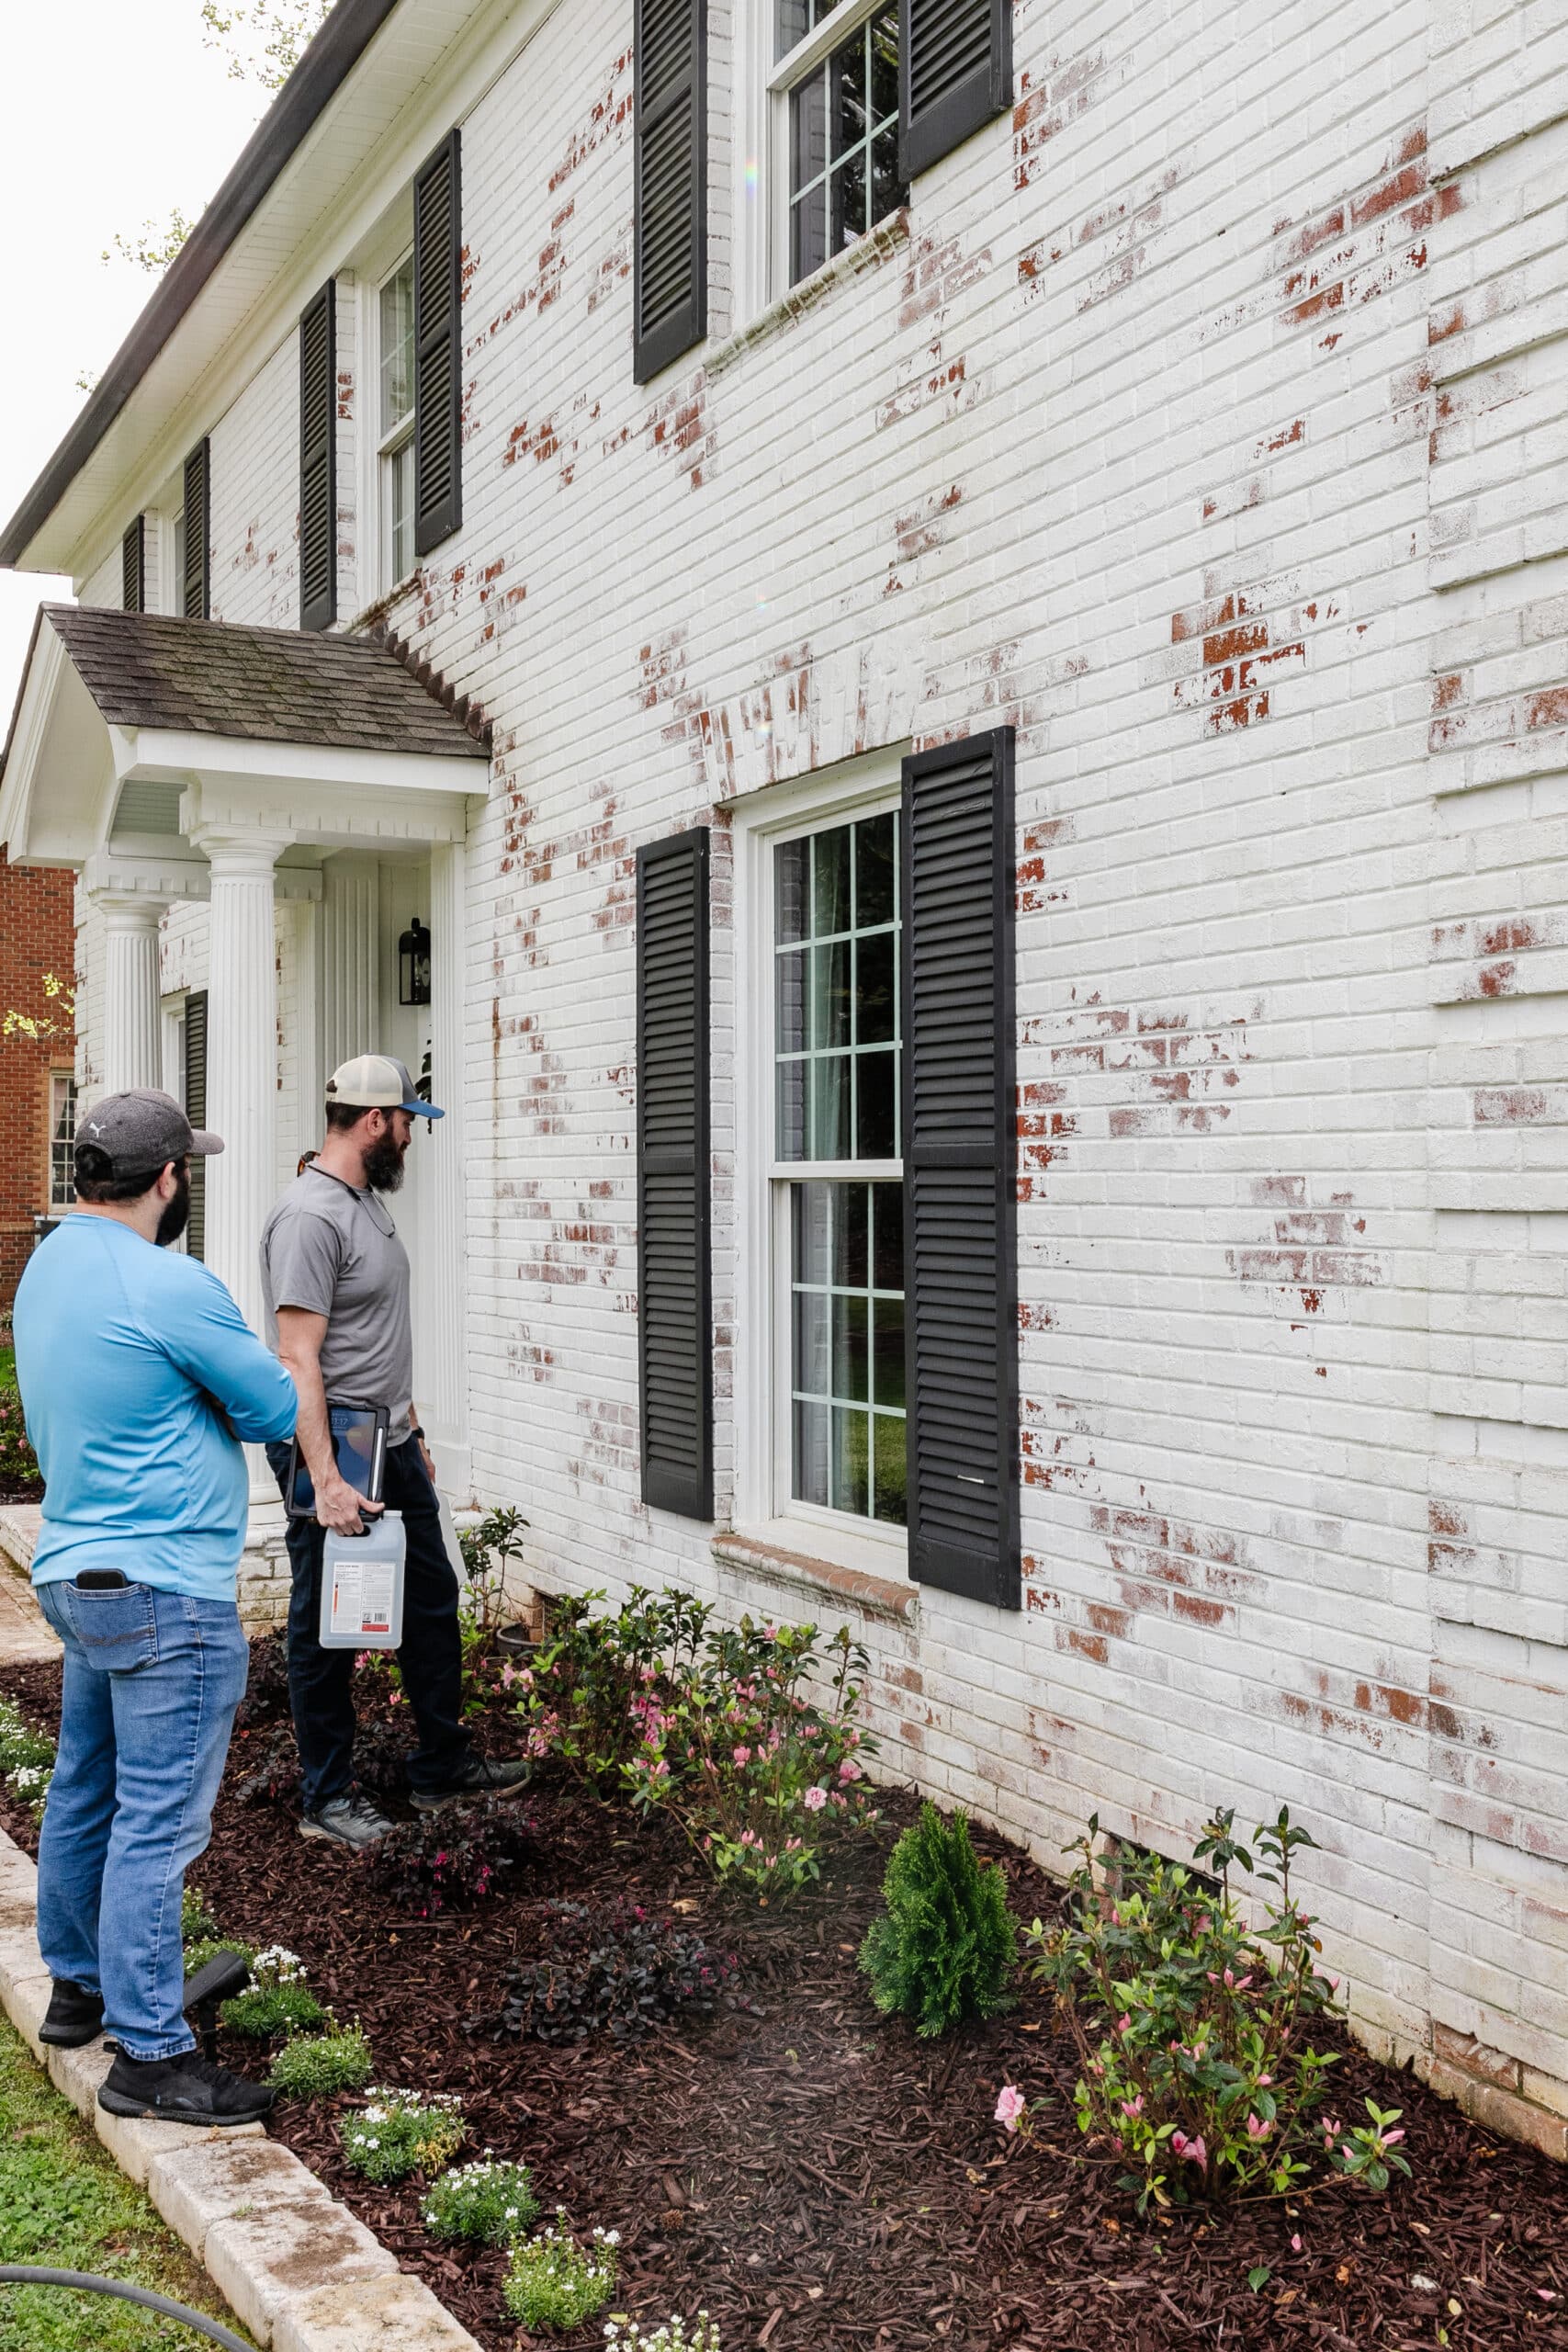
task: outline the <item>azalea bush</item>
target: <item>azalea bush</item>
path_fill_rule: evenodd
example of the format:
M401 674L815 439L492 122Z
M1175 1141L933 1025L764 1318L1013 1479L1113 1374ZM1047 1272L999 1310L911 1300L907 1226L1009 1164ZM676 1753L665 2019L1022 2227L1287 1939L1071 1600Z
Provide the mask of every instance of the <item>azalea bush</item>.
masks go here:
M467 2136L461 2104L456 2094L423 2094L382 2086L368 2091L366 2107L343 2125L342 2139L345 2162L368 2180L384 2185L399 2181L418 2171L432 2177L449 2162Z
M292 2036L275 2055L267 2080L285 2096L307 2098L364 2088L374 2068L369 2043L358 2023L348 2029L331 2024L320 2034Z
M361 1865L370 1886L393 1897L423 1918L450 1908L470 1908L508 1891L516 1870L534 1851L534 1822L512 1802L489 1794L473 1803L454 1805L397 1824L366 1853Z
M526 2165L489 2158L447 2171L436 2180L422 2203L423 2223L434 2237L465 2240L484 2245L506 2245L525 2233L540 2211Z
M975 1854L967 1820L960 1814L948 1822L930 1802L923 1804L918 1822L900 1836L889 1858L883 1887L886 1913L874 1923L860 1950L859 1965L869 1977L874 2005L886 2014L906 2013L922 2036L938 2036L966 2018L991 2018L1012 2004L1009 1984L1017 1960L1017 1931L1008 1907L1005 1877L997 1863L981 1864Z
M588 2243L579 2242L564 2227L564 2209L558 2208L557 2221L531 2239L515 2242L502 2291L508 2312L531 2332L544 2326L564 2330L580 2326L609 2300L618 2274L619 2233L595 2227Z
M1032 1973L1053 1987L1082 2065L1074 2098L1079 2128L1126 2160L1120 2184L1135 2196L1139 2211L1236 2192L1284 2194L1300 2185L1318 2162L1377 2187L1376 2173L1407 2169L1397 2149L1396 2116L1375 2114L1371 2134L1318 2116L1336 2056L1313 2047L1312 2030L1332 2014L1338 1982L1319 1969L1320 1941L1291 1891L1292 1857L1315 1842L1282 1810L1254 1834L1255 1853L1236 1840L1230 1811L1209 1823L1193 1854L1213 1878L1130 1849L1118 1856L1114 1893L1102 1897L1094 1879L1095 1817L1078 1845L1065 1923L1048 1933L1034 1922ZM1236 1867L1278 1890L1261 1930L1248 1930L1229 1889ZM1028 2111L1021 2091L1005 2086L997 2117L1010 2131L1026 2127Z
M505 1583L508 1566L523 1558L528 1522L517 1509L500 1505L488 1510L477 1522L457 1532L467 1582L458 1602L464 1713L480 1713L498 1683L509 1688L516 1670L497 1669L496 1639L508 1619Z
M521 1963L507 1973L512 1994L499 2019L501 2030L555 2042L580 2041L605 2030L618 2041L634 2041L685 2012L709 2013L738 1971L735 1957L709 1947L700 1934L625 1902L596 1909L558 1900L545 1906L550 1947L544 1957Z
M327 2022L327 2012L308 1987L304 1966L299 1956L276 1944L255 1953L251 1962L251 1982L244 1991L222 2004L220 2013L224 2027L240 2035L261 2040L308 2031Z
M581 1778L608 1795L620 1791L622 1771L641 1741L650 1694L677 1687L694 1661L710 1610L673 1589L660 1596L636 1586L620 1611L596 1613L607 1597L602 1589L555 1602L550 1634L531 1665L514 1676L530 1754L561 1759Z

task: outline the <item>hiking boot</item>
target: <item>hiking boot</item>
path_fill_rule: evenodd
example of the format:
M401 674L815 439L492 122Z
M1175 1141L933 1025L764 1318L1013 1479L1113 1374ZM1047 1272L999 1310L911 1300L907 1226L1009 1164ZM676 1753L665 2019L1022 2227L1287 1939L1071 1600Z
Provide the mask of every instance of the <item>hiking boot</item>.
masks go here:
M97 2093L98 2107L114 2115L135 2118L148 2117L201 2127L231 2127L260 2121L271 2109L276 2095L271 2088L252 2082L204 2058L195 2048L171 2058L139 2061L120 2051Z
M363 1851L377 1844L389 1833L393 1825L361 1793L355 1792L333 1796L313 1810L306 1810L299 1824L301 1836L335 1842L355 1851Z
M452 1781L434 1790L415 1790L411 1799L415 1808L427 1814L456 1799L489 1793L503 1796L515 1795L527 1784L532 1775L532 1765L525 1759L491 1759L471 1753Z
M94 2040L101 2030L104 2012L104 1996L70 1980L54 1980L48 2009L38 2036L46 2044L64 2048L81 2047Z

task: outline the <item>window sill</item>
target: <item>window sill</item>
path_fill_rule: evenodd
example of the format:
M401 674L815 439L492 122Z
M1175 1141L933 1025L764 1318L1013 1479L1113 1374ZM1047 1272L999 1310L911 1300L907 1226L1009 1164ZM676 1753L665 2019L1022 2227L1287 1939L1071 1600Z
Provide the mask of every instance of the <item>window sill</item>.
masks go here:
M894 212L788 291L707 355L704 363L706 374L714 377L727 370L744 355L825 300L838 285L874 268L908 245L910 231L908 207Z
M751 1577L818 1600L825 1596L868 1617L897 1623L909 1623L916 1613L918 1589L914 1584L881 1577L865 1568L848 1566L793 1548L805 1532L793 1524L788 1525L789 1545L771 1539L784 1531L775 1522L764 1534L729 1530L714 1537L711 1555L719 1565L740 1568Z

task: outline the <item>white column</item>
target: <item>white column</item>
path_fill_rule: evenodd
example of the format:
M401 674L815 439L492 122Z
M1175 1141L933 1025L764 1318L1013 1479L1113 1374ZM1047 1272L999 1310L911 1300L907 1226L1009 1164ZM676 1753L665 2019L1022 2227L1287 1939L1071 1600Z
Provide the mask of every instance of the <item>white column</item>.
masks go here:
M322 1085L336 1067L350 1057L379 1048L379 935L378 877L376 859L355 852L329 855L322 866L323 905L322 989L324 1064Z
M295 1155L306 1149L321 1148L327 1069L323 1067L321 979L322 910L320 904L303 899L294 905L298 1034L294 1041L297 1079L294 1136L287 1139ZM293 1174L290 1152L283 1154L288 1174Z
M258 834L204 832L199 842L211 867L208 1027L208 1124L224 1139L225 1150L207 1165L206 1261L229 1289L254 1331L264 1329L258 1253L261 1227L276 1196L277 1020L274 868L286 840Z
M104 922L104 1014L101 1060L103 1093L116 1093L131 1089L159 1088L163 1085L159 973L159 923L166 902L152 897L96 890L89 893Z
M430 1211L424 1228L432 1262L428 1271L427 1354L416 1373L420 1404L434 1423L442 1472L459 1501L468 1501L468 1393L465 1143L463 1108L467 906L464 848L459 845L433 845L430 854L432 966L431 999L432 1100L446 1113L419 1149L428 1152Z

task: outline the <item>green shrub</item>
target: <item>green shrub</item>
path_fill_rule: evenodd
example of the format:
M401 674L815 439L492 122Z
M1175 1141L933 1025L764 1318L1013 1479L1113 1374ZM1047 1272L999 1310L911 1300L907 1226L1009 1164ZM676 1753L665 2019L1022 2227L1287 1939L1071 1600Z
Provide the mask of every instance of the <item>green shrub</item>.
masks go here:
M243 1959L249 1968L256 1959L254 1950L239 1939L215 1935L195 1940L186 1946L184 1952L184 1965L186 1973L188 1977L220 1953L232 1952Z
M225 2028L243 2036L262 2040L309 2031L327 2022L327 2012L307 1986L302 1962L280 1946L273 1946L256 1954L251 1962L252 1983L244 1992L222 2004L220 2014Z
M524 2234L540 2211L526 2165L488 2159L448 2171L436 2180L423 2202L423 2221L433 2235L446 2239L466 2239L487 2245L504 2245Z
M874 1923L861 1949L860 1965L871 1981L873 1997L881 2011L911 2016L921 2036L938 2036L964 2018L989 2018L1012 2004L1006 1985L1017 1956L1017 1932L1007 1906L1005 1879L998 1866L976 1861L966 1820L961 1814L946 1823L933 1804L926 1803L916 1824L900 1837L890 1856L884 1882L885 1915Z
M534 2238L514 2244L502 2294L510 2313L530 2331L547 2325L562 2330L579 2326L602 2307L613 2291L617 2278L619 2233L595 2228L587 2245L580 2243L562 2228L551 2224ZM564 2218L563 2209L558 2209L558 2222Z
M0 1699L0 1778L22 1768L52 1768L56 1752L54 1739L29 1725L17 1705L9 1699Z
M0 1487L35 1486L42 1480L39 1464L28 1435L19 1392L13 1379L0 1379Z
M365 2177L380 2185L398 2181L419 2170L432 2176L450 2161L467 2135L459 2098L451 2094L420 2094L382 2086L370 2089L365 2109L344 2124L342 2138L345 2161Z
M306 2098L363 2088L369 2079L373 2064L369 2043L358 2023L347 2030L332 2024L320 2035L296 2035L287 2041L274 2057L268 2079L272 2086L287 2096Z
M181 1928L182 1943L186 1946L211 1941L219 1936L218 1921L209 1908L200 1888L187 1884L183 1891L181 1911Z

